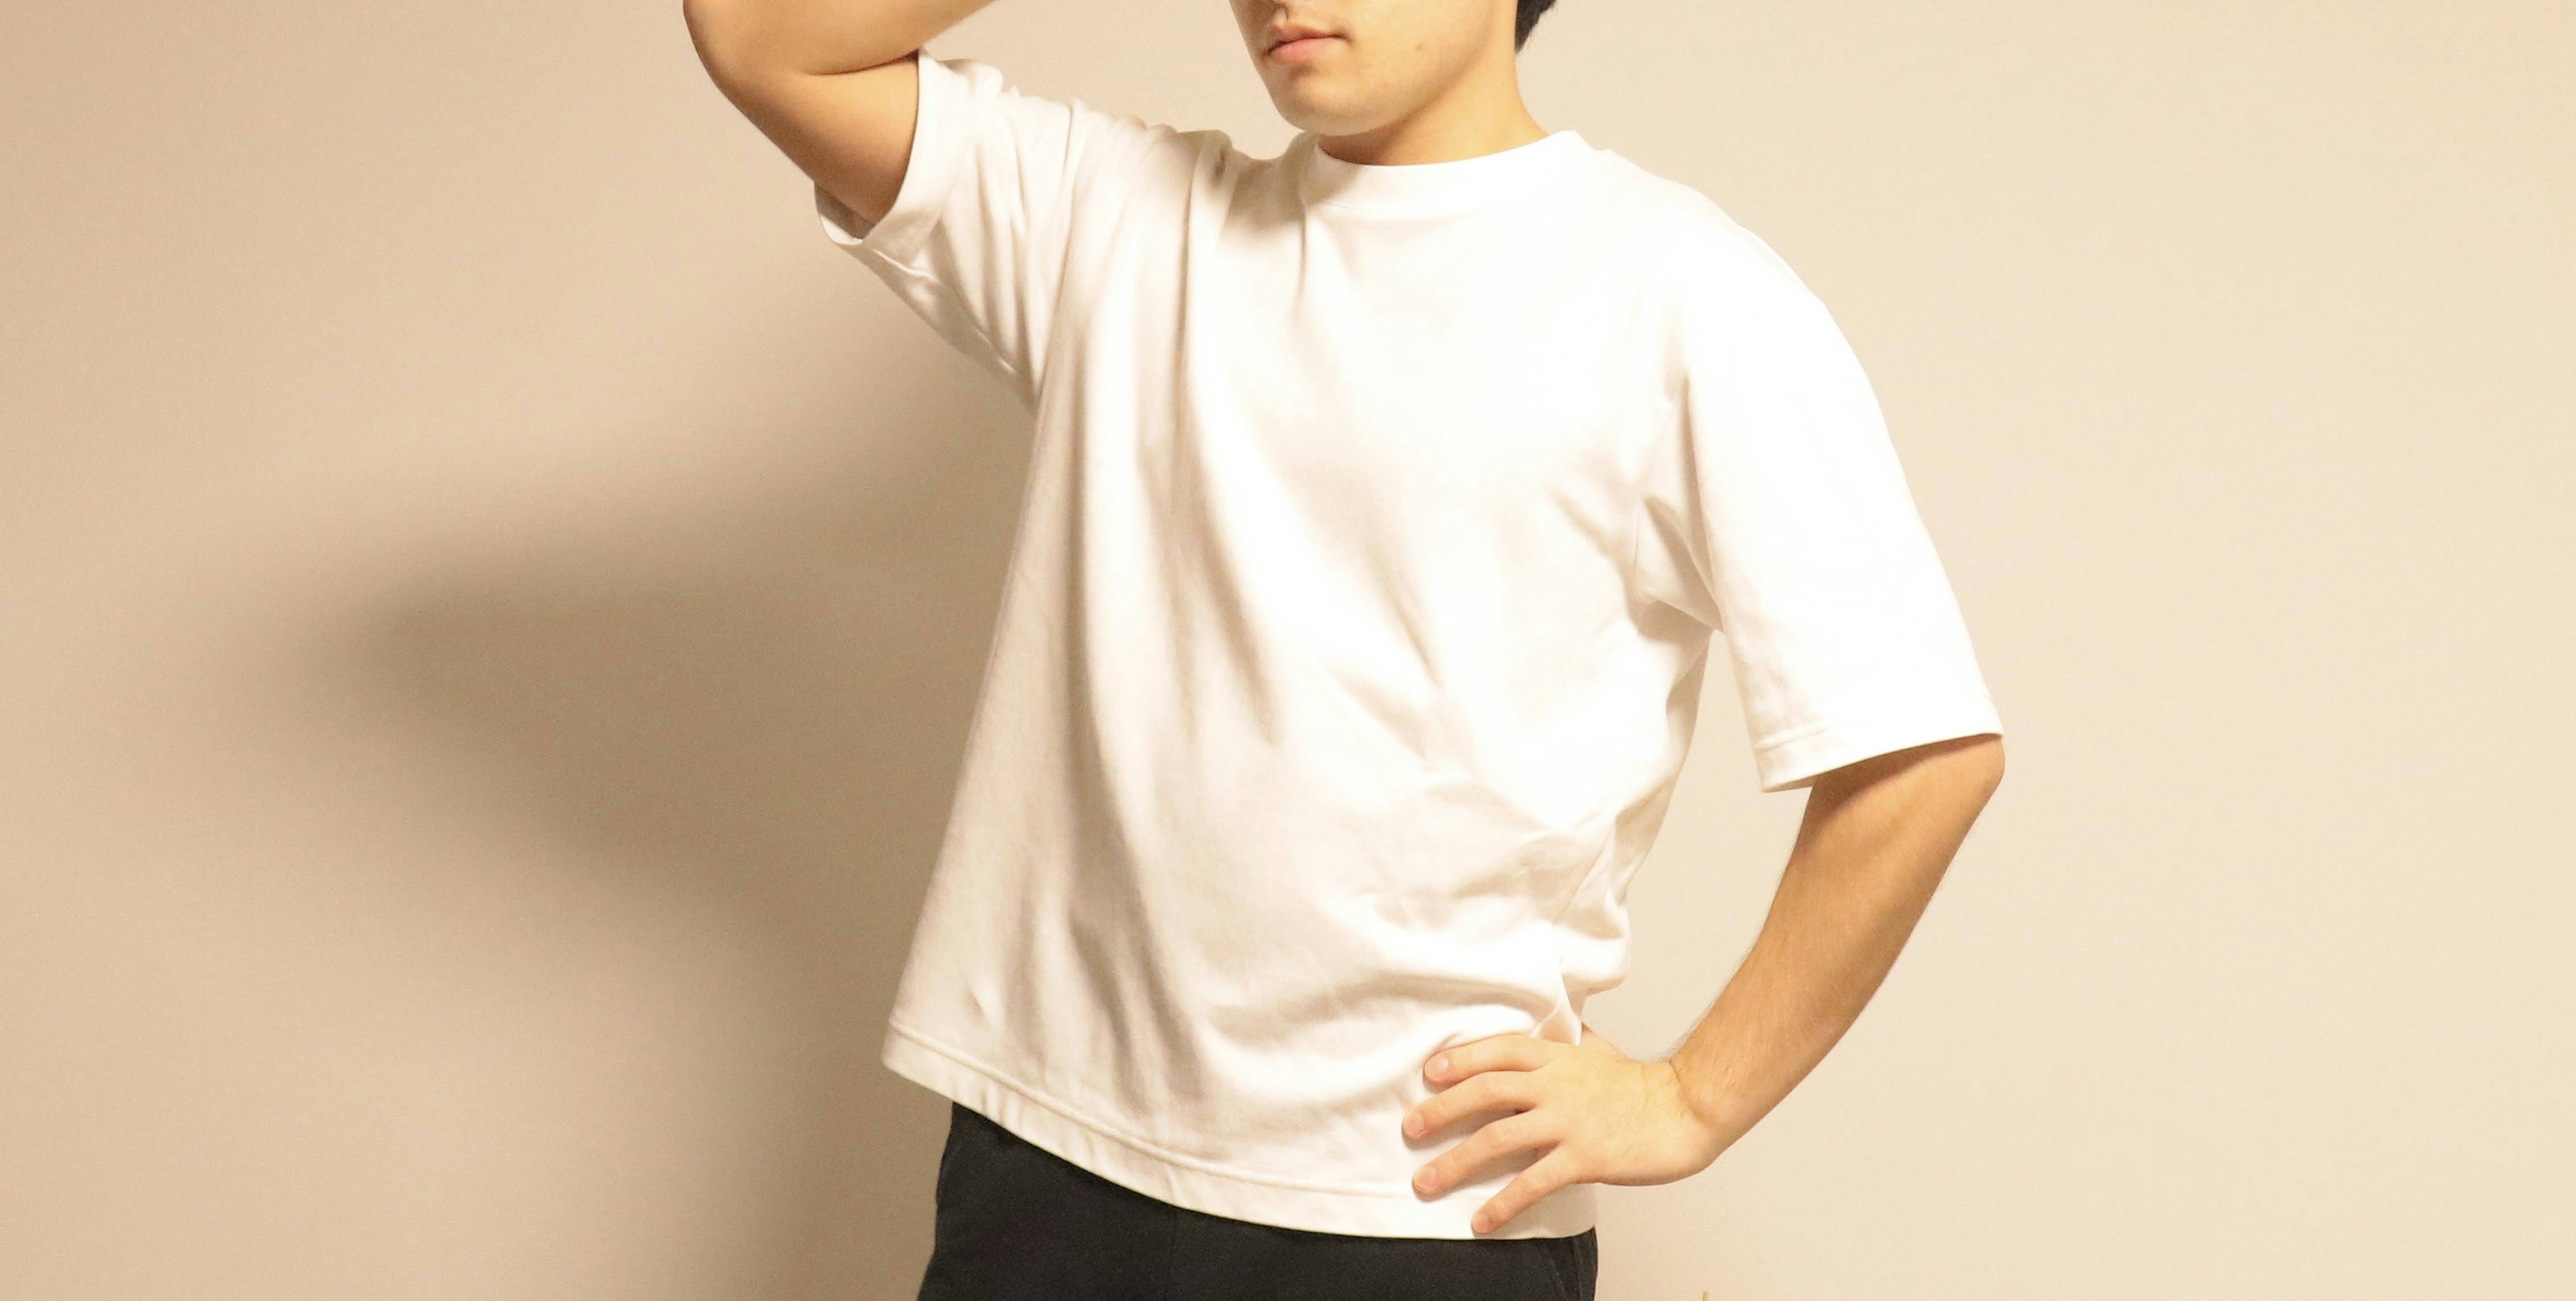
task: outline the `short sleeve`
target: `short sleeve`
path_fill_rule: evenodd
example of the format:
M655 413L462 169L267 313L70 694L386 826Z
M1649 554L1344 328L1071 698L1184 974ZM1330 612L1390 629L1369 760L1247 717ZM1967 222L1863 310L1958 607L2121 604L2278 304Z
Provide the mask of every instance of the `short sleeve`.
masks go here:
M1034 404L1061 289L1083 232L1098 227L1124 198L1123 179L1170 129L1101 110L1075 99L1058 100L1020 92L991 64L967 58L936 59L925 50L915 56L919 74L917 112L905 174L888 212L872 225L818 184L813 189L826 236L870 268L950 344L1011 382L1024 404Z
M1647 465L1632 561L1641 588L1722 636L1732 663L1762 791L1801 787L1828 770L1918 744L2003 731L1949 582L1913 501L1870 382L1828 309L1768 247L1737 227L1677 273L1669 362L1676 419Z

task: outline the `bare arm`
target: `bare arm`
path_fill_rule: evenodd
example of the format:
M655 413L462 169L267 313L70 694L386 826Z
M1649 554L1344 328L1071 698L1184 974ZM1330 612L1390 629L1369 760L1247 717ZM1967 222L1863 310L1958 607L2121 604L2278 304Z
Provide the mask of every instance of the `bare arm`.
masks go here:
M1425 1064L1425 1077L1441 1090L1408 1112L1403 1133L1421 1138L1463 1118L1505 1112L1416 1171L1416 1193L1435 1195L1505 1155L1532 1148L1545 1151L1481 1207L1470 1225L1480 1233L1512 1219L1552 1192L1573 1182L1668 1183L1706 1168L1776 1105L1840 1039L1879 986L2004 770L2001 737L1986 735L1916 746L1831 770L1813 781L1802 824L1765 925L1744 962L1681 1047L1667 1058L1633 1060L1585 1024L1576 1045L1527 1034L1499 1034L1442 1049Z
M723 94L819 186L871 223L892 207L907 166L918 92L918 69L912 55L927 41L992 0L683 0L684 19L702 62Z
M1711 1130L1712 1157L1743 1135L1804 1078L1853 1023L1894 963L1966 834L2002 778L2001 738L1984 735L1899 751L1826 773L1814 782L1784 876L1757 941L1712 1007L1670 1059L1689 1106Z

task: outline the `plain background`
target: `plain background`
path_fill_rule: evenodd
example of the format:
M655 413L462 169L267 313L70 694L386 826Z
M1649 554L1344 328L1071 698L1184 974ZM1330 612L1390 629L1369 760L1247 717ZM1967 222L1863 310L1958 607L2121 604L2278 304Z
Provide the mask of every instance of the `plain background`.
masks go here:
M675 5L19 5L0 49L0 438L0 1294L38 1300L908 1298L924 1255L945 1104L876 1064L882 1021L944 815L1010 541L1028 431L1020 410L821 235L808 186L705 80ZM1718 1166L1678 1185L1604 1189L1604 1299L2521 1298L2576 1294L2576 1119L2576 784L2570 347L2576 333L2576 11L2555 0L2343 4L1564 0L1523 55L1534 114L1704 191L1787 257L1834 310L1871 372L2010 730L2011 772L1880 997L1817 1074ZM1756 794L1732 683L1718 670L1677 809L1631 897L1641 930L1633 975L1589 1014L1631 1053L1664 1051L1715 994L1757 928L1804 797ZM1276 149L1288 139L1217 0L1102 6L1003 0L929 46L996 63L1022 86Z

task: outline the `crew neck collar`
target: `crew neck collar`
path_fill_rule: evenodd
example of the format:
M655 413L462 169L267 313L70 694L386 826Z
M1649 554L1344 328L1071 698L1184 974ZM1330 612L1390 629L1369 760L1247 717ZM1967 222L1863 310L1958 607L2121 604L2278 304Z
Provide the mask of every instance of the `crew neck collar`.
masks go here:
M1459 211L1530 185L1564 167L1590 146L1577 130L1565 127L1538 139L1498 151L1456 159L1410 164L1365 164L1339 159L1320 149L1317 135L1301 131L1292 145L1302 196L1308 204L1399 215L1415 215Z

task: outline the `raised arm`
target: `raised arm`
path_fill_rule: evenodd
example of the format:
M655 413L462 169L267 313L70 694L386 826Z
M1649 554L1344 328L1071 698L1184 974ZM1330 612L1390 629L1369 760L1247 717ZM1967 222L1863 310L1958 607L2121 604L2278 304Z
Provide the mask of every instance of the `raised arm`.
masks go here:
M949 28L992 0L683 0L684 18L702 62L723 94L821 188L868 222L880 219L892 205L906 170L915 117L919 72L913 56L929 38Z

